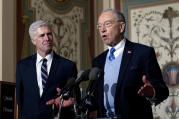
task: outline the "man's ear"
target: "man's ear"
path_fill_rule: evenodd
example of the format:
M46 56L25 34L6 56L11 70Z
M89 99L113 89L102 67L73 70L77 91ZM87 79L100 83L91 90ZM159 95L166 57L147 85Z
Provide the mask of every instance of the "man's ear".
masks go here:
M125 25L127 25L123 22L120 22L120 32L123 33L125 29Z
M36 41L34 39L30 41L33 43L31 44L36 45Z

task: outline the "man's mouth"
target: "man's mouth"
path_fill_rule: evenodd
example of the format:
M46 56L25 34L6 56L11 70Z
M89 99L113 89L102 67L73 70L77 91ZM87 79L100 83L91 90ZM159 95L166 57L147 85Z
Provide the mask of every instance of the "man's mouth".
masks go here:
M47 46L51 46L54 45L50 42L43 44Z
M102 38L106 38L108 36L106 35L102 35Z

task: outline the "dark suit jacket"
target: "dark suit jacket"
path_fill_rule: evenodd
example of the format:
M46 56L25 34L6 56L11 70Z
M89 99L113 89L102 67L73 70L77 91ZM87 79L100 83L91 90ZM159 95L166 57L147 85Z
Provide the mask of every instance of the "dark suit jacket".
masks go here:
M54 55L51 66L48 80L47 85L47 86L41 97L40 97L39 93L39 89L37 81L36 68L36 54L20 61L17 65L16 70L16 95L17 103L20 109L20 118L23 119L51 119L52 116L54 112L52 109L52 106L47 106L46 103L48 100L53 99L56 97L57 93L56 88L58 87L63 88L65 85L68 79L72 77L76 78L77 74L77 70L76 65L75 63L71 61L61 57L54 53ZM71 108L63 108L62 115L63 118L65 119L74 117L74 115L70 109Z
M138 95L137 93L140 88L143 84L142 80L142 76L145 74L150 81L154 88L156 92L155 100L152 101L157 105L168 97L169 93L168 89L163 80L160 68L157 62L154 49L150 47L139 44L133 43L128 40L126 40L126 42L122 58L121 66L120 69L116 88L116 92L114 101L115 109L116 113L122 115L122 119L153 119L151 105L150 101L148 100L144 97ZM104 81L103 77L102 77L97 84L96 89L94 94L96 99L97 106L96 107L98 111L98 117L102 116L105 111L104 105L103 102L104 95L103 90ZM103 71L108 50L107 50L93 60L93 67L97 67L103 69Z

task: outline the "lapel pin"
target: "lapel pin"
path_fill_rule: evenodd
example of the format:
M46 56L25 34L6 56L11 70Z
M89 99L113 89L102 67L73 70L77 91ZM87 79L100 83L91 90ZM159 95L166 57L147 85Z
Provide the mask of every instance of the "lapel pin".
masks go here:
M127 52L130 54L133 52L129 51Z

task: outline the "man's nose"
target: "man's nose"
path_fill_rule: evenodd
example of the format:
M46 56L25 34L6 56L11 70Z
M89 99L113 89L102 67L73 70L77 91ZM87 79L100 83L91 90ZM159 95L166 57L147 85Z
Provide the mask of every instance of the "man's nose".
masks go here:
M44 38L46 39L44 40L49 40L49 38L48 34L45 34Z
M103 25L102 24L100 31L102 32L106 32L107 30L105 26Z

